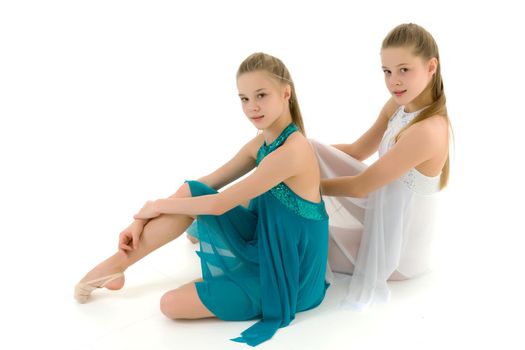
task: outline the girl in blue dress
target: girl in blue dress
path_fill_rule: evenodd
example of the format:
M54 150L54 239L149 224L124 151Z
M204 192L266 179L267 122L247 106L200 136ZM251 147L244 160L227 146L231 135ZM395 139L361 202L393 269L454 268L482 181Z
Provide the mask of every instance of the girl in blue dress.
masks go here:
M191 232L199 238L202 279L193 281L167 293L161 298L161 310L168 317L174 319L193 319L216 317L225 320L237 320L262 319L233 340L254 346L272 337L278 328L286 326L294 319L295 313L316 307L323 300L327 286L325 279L328 245L328 219L320 193L320 172L315 152L304 135L303 122L289 71L279 59L263 53L257 53L250 56L241 64L237 73L237 85L243 110L248 119L261 132L251 140L228 162L212 173L196 181L186 181L172 197L147 202L135 216L135 221L119 235L119 251L89 272L75 287L75 298L81 303L86 302L94 289L103 287L114 290L122 288L124 284L124 271L131 265L159 247L180 236L196 218ZM252 170L256 169L243 179L220 192L216 191Z

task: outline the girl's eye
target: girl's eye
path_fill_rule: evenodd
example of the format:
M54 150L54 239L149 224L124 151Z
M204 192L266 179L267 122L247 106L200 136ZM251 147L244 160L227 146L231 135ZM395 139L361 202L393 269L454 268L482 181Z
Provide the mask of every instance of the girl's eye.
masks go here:
M408 72L408 68L402 68L400 69L401 73L405 73Z
M266 96L266 94L265 93L261 93L257 95L257 98L260 99Z
M245 97L242 97L240 98L241 102L246 102L249 100Z
M383 70L384 74L386 75L390 75L391 73L391 71L389 70Z

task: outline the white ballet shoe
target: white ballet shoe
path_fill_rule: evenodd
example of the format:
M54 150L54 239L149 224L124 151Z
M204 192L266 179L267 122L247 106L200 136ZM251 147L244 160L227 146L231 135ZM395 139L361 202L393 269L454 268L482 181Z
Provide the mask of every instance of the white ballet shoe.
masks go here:
M74 298L80 303L85 303L88 299L90 295L95 289L105 287L109 283L125 275L121 272L110 275L85 282L79 282L75 287Z

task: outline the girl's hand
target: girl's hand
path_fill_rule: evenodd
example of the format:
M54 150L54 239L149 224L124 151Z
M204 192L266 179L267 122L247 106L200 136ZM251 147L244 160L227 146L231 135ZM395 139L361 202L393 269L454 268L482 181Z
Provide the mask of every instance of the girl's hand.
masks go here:
M134 215L135 220L136 219L149 219L154 218L160 215L160 213L156 209L155 201L147 201L146 203L138 213Z
M118 249L126 254L131 251L138 248L138 244L144 228L146 222L142 220L136 220L119 234L119 244Z

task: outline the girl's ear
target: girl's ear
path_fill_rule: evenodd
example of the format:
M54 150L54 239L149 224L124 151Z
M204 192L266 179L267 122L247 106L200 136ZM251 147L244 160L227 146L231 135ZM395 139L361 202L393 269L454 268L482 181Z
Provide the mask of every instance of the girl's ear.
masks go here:
M284 93L284 97L287 101L288 100L291 98L291 86L288 84L285 85Z
M429 72L431 75L435 73L437 69L439 63L437 59L437 58L434 57L429 60Z

